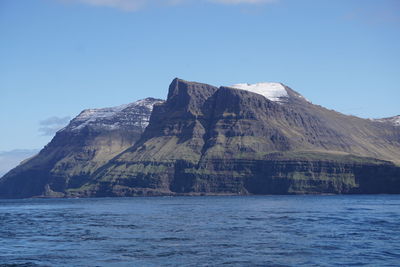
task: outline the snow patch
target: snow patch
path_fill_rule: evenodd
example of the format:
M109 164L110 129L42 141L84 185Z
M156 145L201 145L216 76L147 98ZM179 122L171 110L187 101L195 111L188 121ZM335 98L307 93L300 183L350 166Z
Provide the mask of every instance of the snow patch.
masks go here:
M107 118L112 117L117 113L121 111L129 106L129 104L125 104L127 105L123 105L115 107L108 108L92 109L87 109L83 111L77 116L75 120L87 120L87 122L92 121L94 121L101 118Z
M231 86L232 88L244 90L256 93L262 95L268 99L275 102L281 102L284 98L288 98L289 96L284 86L280 83L273 83L263 82L261 83L257 83L253 84L243 83L235 84Z
M73 119L69 125L60 131L67 129L74 131L78 131L88 125L90 125L106 129L117 129L125 125L132 125L140 127L144 129L148 125L151 112L154 104L162 102L154 99L144 99L132 103L114 107L94 109L87 109L81 112L77 117ZM144 108L147 111L143 111Z
M389 123L395 126L400 126L400 115L392 117L388 118L378 119L372 119L375 121Z

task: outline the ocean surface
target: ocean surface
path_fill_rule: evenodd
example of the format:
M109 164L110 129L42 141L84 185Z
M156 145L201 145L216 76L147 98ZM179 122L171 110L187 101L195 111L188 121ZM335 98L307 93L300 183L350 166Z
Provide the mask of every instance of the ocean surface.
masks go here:
M349 196L311 196L177 197L102 198L98 199L48 199L0 200L0 266L222 266L400 266L400 195L353 195Z

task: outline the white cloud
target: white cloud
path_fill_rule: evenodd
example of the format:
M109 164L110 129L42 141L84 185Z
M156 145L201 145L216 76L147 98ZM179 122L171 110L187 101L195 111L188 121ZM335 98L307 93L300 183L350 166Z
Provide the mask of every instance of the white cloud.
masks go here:
M143 6L149 2L149 0L66 0L63 2L78 2L94 6L101 6L114 8L118 8L123 10L132 11L142 8Z
M39 122L40 126L39 131L44 136L51 136L55 134L56 132L62 128L69 122L70 118L69 116L65 117L61 117L53 116Z
M209 0L212 2L226 4L232 5L233 4L263 4L276 2L278 0Z
M100 6L105 7L116 8L121 9L127 11L134 11L142 8L148 6L166 6L184 4L188 3L192 3L196 1L196 0L59 0L65 3L80 3L89 5L94 6ZM197 0L198 1L209 2L219 4L231 5L246 4L262 4L273 3L279 0Z
M41 126L42 125L46 125L44 126L51 125L58 125L63 124L61 125L68 123L69 119L70 121L70 116L62 117L53 116L39 122Z

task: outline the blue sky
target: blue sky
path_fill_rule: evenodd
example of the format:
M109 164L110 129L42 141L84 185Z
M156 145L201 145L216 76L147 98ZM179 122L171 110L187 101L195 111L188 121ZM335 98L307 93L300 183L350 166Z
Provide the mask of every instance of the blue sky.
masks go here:
M175 77L217 85L227 85L243 82L283 82L313 102L338 111L363 117L386 117L400 114L400 1L394 0L264 0L29 0L0 0L0 118L0 150L41 148L53 137L51 128L58 127L84 109L119 105L150 96L165 98L170 81Z

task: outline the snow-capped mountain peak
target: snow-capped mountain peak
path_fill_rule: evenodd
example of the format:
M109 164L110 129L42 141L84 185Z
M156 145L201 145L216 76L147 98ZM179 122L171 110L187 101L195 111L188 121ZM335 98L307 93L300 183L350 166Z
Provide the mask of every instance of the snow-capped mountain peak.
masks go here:
M151 98L146 98L132 103L113 107L93 109L87 109L83 111L71 121L69 125L62 130L78 131L87 126L98 129L98 128L111 130L123 127L137 126L143 128L147 127L154 104L163 102L162 100Z
M268 82L263 82L261 83L257 83L253 84L243 83L236 84L229 86L232 88L244 90L256 93L262 95L268 99L275 102L280 102L284 99L289 97L288 93L284 86L280 83Z

